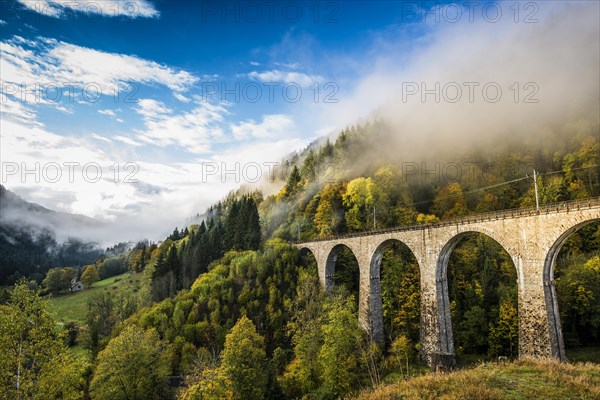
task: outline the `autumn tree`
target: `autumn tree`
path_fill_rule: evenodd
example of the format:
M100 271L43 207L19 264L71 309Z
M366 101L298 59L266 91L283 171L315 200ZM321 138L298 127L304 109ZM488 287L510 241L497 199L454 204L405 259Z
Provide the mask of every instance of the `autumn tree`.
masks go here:
M45 288L51 293L57 293L63 290L67 290L70 288L71 280L77 276L77 272L71 268L54 268L49 270L46 277L42 283Z
M56 324L50 316L46 304L37 293L30 290L25 282L20 282L14 287L8 305L0 305L0 399L22 399L26 398L39 399L82 399L84 382L82 376L83 367L66 348L55 329Z
M222 368L214 367L215 368L207 367L202 369L202 370L194 383L190 384L182 393L179 398L179 400L235 400L233 389L233 383L229 377L224 372Z
M373 180L379 189L380 193L380 198L376 205L376 216L378 223L382 226L389 226L408 225L414 223L417 214L414 209L413 202L410 196L406 178L402 176L401 171L396 167L389 165L380 168L374 173Z
M345 296L340 294L329 298L325 305L324 311L326 322L322 325L323 344L319 352L318 359L322 373L322 383L325 394L337 398L343 397L352 389L359 379L361 368L359 349L363 340L363 333L358 323L354 299L350 296Z
M162 399L167 397L169 392L168 377L171 371L170 367L172 354L170 346L161 340L157 332L151 329L146 331L134 325L125 328L120 335L110 341L108 345L98 356L98 363L90 387L90 394L92 399L105 400Z
M81 280L87 288L90 288L93 283L99 281L100 279L97 268L95 265L89 265L87 266L86 266L81 276Z
M375 228L374 213L376 213L375 207L379 204L383 197L381 191L371 178L364 178L360 177L353 180L348 183L346 190L343 196L343 203L347 210L345 215L346 223L349 229L356 231Z
M446 186L439 190L434 200L433 209L436 215L442 219L446 219L460 217L467 215L468 211L467 205L462 186L457 181Z
M557 285L557 293L563 331L565 338L565 345L570 348L588 345L600 345L600 256L596 255L588 258L585 254L577 254L572 256L562 256L557 265L556 279Z
M342 200L342 196L345 191L345 185L341 183L328 184L322 191L318 203L314 217L314 224L318 237L327 237L340 233L344 230L345 226L344 210Z
M234 393L236 399L247 400L260 399L264 397L268 378L267 369L267 360L264 348L264 340L256 331L254 324L246 316L242 316L226 337L225 345L222 355L222 368L226 376L231 380Z
M517 309L511 301L503 301L500 305L498 321L490 324L489 345L489 354L493 356L501 355L508 356L515 356L518 351L518 316Z

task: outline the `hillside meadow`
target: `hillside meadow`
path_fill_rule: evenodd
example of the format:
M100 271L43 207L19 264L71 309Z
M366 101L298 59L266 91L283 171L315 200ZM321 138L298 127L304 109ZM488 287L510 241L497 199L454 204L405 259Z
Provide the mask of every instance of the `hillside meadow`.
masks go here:
M550 400L579 399L600 399L600 365L593 363L561 363L554 361L540 361L526 360L501 365L494 363L481 364L476 367L454 371L449 373L430 374L412 378L361 393L354 399L361 400L423 399L440 400L461 400L465 399L504 400L546 399Z
M54 315L59 322L64 323L72 321L79 325L84 325L87 303L92 296L103 291L108 291L116 295L130 294L140 289L142 278L142 274L138 273L130 272L115 276L93 283L91 287L80 292L56 295L51 296L48 301L49 309Z

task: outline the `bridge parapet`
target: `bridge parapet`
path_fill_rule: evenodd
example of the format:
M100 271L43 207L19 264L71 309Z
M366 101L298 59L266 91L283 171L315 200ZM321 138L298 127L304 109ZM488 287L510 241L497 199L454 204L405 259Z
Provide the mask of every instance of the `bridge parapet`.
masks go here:
M376 235L384 233L431 229L442 227L477 223L489 221L519 218L526 216L531 216L554 213L569 212L576 210L595 208L600 206L600 197L595 197L589 199L558 203L542 206L538 209L534 207L509 209L475 214L457 218L450 219L438 222L418 225L407 225L395 227L356 232L340 235L321 238L316 238L309 241L291 241L292 244L301 245L299 244L343 239Z

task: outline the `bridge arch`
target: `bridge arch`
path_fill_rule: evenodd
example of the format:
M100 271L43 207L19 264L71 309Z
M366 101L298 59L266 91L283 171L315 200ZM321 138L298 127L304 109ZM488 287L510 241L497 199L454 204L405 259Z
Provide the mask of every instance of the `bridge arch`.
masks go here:
M548 316L548 320L551 346L551 352L552 356L562 361L567 359L566 354L559 311L554 274L555 263L561 249L567 240L574 234L584 227L593 223L600 221L600 218L593 218L577 223L566 230L554 241L549 250L544 261L543 272L544 294Z
M450 300L448 282L448 267L452 253L461 242L470 235L480 235L492 240L498 244L509 256L517 275L517 281L520 282L519 278L519 271L515 262L515 256L511 252L511 247L501 238L499 238L491 231L482 227L477 227L471 226L466 229L455 234L444 244L438 256L436 268L436 282L437 304L439 328L439 351L446 353L455 354L455 346L450 307Z
M306 254L310 254L314 257L316 257L316 256L313 251L313 250L308 247L304 246L305 247L300 247L299 250L300 254L302 257L308 255Z
M358 258L356 253L349 244L342 243L338 243L331 248L328 253L325 264L325 288L326 292L330 293L335 285L334 277L336 270L335 272L336 263L340 254L345 250L349 252L353 256L356 263L360 272L360 267Z
M308 269L312 273L318 274L318 262L317 255L314 250L308 247L300 247L299 250L300 259L304 267Z
M419 293L421 289L421 272L419 263L415 254L408 244L401 240L396 238L391 238L385 240L378 245L370 258L369 270L370 280L370 297L369 311L370 327L373 338L378 344L385 344L385 335L383 311L383 304L381 280L382 274L382 265L384 253L387 248L395 245L407 250L416 262L419 272ZM419 310L422 308L419 303Z

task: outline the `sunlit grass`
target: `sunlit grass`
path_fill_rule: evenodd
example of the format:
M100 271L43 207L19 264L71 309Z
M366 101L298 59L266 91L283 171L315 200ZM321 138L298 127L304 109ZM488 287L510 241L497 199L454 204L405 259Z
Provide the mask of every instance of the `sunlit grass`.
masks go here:
M518 361L504 365L492 363L486 364L445 374L431 374L417 377L385 386L373 391L366 391L356 398L363 400L404 399L443 399L447 400L460 399L548 399L600 399L600 365L591 363L561 363L554 361Z

